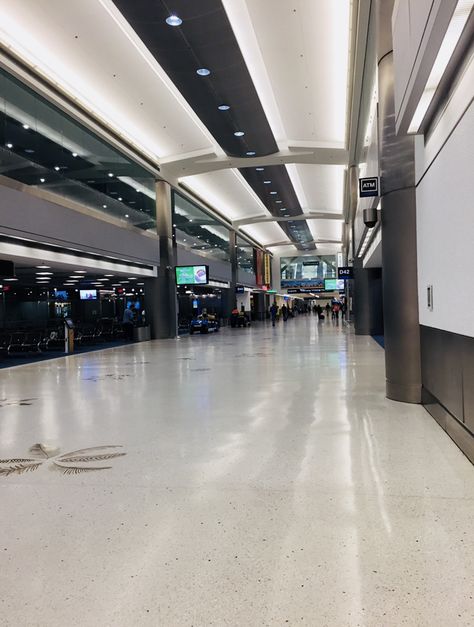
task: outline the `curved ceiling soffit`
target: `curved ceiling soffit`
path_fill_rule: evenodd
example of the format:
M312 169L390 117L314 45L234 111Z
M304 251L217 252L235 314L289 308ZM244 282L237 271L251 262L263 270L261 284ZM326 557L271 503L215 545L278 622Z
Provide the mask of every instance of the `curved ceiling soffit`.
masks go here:
M267 156L278 152L278 147L221 0L201 0L197 3L186 0L113 0L117 7L227 155L234 157ZM289 215L302 215L302 210L285 165L260 168L240 168L241 174L273 216L281 216L281 208L285 206ZM292 225L288 223L279 223L280 227L297 247L308 250L314 247L312 235L306 222L302 221ZM165 20L172 14L178 15L184 21L177 27L169 26ZM202 76L197 73L197 69L210 69L210 75ZM272 184L269 190L265 180L271 180ZM223 105L229 106L225 111L218 108ZM309 242L307 247L301 246L304 241ZM244 132L243 136L235 136L239 132Z

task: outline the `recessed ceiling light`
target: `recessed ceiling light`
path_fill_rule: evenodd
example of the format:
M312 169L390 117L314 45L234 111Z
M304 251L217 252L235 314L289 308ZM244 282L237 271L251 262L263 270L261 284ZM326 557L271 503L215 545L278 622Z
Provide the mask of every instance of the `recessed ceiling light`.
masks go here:
M118 197L118 200L121 201L124 199L122 197Z
M218 108L221 111L226 111L230 109L230 106L226 104L221 104L223 105L219 105Z
M285 217L290 217L290 214L285 214Z
M72 155L75 159L78 155L78 153L74 152L73 151Z
M87 274L87 272L83 270L75 270L74 273L77 274Z
M35 151L35 150L30 148L26 148L25 151L25 153L29 154L33 154Z
M36 268L43 269L49 269L50 267L51 266L43 265L40 265L36 266Z
M14 281L18 281L18 278L8 278L4 279L4 281L9 281L7 282Z
M282 200L276 200L275 202L278 204L282 203Z
M273 191L271 191L270 193L271 195L275 195L279 192Z
M264 182L264 184L271 184L272 181L270 180L266 180L262 182Z
M196 73L201 76L207 76L211 74L211 72L209 69L205 68L200 68L196 70Z
M13 148L13 144L9 143L6 144L7 148L11 149Z
M239 137L244 136L245 134L245 132L241 131L236 131L235 133L234 131L234 136Z
M125 218L129 218L129 214L125 214Z
M49 275L53 275L53 273L51 272L36 272L37 275L41 275L45 276Z
M254 151L247 151L246 154L248 156L255 156L256 152Z
M107 206L106 204L103 204L103 207L104 209L108 207Z
M115 275L111 274L106 274L103 276L108 277L112 277Z
M59 171L61 169L60 166L55 166L54 169L55 171Z
M174 27L179 26L182 24L182 19L178 17L179 16L173 14L166 18L166 23L169 25Z
M43 183L45 183L46 179L42 178L40 178L40 182Z
M109 172L108 175L109 177L113 177L115 175L113 173Z
M128 280L136 280L136 277L127 277Z
M264 167L258 167L257 166L256 171L264 171Z
M24 124L22 125L25 130L28 130L30 128L28 124Z

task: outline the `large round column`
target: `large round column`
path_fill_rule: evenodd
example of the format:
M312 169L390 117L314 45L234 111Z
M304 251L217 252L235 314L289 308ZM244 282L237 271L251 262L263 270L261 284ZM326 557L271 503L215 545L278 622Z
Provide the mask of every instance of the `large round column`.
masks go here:
M386 394L389 399L413 403L421 403L421 371L417 276L416 201L414 152L414 138L406 135L396 135L395 127L393 48L391 22L394 0L377 0L377 36L379 111L379 162L381 181L381 198L384 322L386 377Z
M160 255L160 262L157 279L145 279L145 294L147 318L151 325L152 339L174 338L177 334L177 303L175 277L176 254L173 238L171 195L171 189L169 184L163 181L156 181L156 215L157 233L159 237Z

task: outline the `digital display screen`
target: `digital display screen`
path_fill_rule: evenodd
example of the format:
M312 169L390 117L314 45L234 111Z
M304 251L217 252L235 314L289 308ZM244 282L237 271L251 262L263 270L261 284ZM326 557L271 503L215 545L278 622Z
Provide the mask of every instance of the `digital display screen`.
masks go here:
M68 299L68 292L65 290L55 290L55 297L57 301L67 301Z
M205 265L201 265L197 266L176 266L176 285L205 285L209 283L209 267Z
M134 309L139 310L140 310L141 306L140 301L129 301L131 300L127 301L127 308L133 307Z
M325 279L325 291L337 291L344 290L345 288L345 283L343 279Z
M80 299L83 300L93 300L97 299L97 290L93 289L95 290L80 290Z

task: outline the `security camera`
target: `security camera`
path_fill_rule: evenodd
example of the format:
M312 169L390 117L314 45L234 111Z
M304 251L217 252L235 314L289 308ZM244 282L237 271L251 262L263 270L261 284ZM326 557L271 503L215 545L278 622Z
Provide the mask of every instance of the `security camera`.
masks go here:
M377 224L378 218L378 213L376 208L371 208L369 209L365 209L363 212L363 219L364 223L368 228L372 228Z

